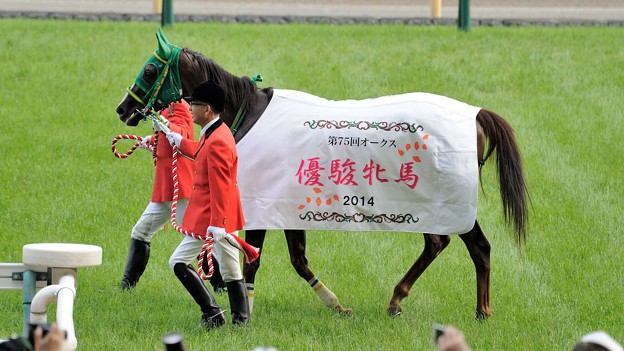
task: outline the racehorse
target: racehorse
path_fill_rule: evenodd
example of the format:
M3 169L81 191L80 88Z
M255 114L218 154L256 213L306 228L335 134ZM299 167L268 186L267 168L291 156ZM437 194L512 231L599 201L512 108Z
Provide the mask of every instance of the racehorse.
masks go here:
M233 130L237 143L248 134L260 119L274 97L274 88L258 88L255 81L248 77L238 77L228 72L217 63L192 49L179 47L168 42L160 29L157 35L159 48L141 69L134 84L127 89L127 93L117 107L116 111L121 121L130 126L136 126L143 118L142 112L149 108L160 109L170 103L190 94L195 86L206 80L214 80L224 87L226 94L226 107L220 118ZM517 245L524 243L528 216L528 194L520 153L512 127L499 115L486 109L479 109L476 118L476 143L478 171L490 156L494 154L505 223L513 226ZM480 319L491 316L490 299L490 245L478 222L475 218L471 229L459 235L467 249L476 269L477 296L476 317ZM451 236L433 233L424 233L424 247L422 253L395 287L387 309L389 316L399 316L402 312L401 301L407 296L414 283L439 254L450 244ZM314 288L315 275L309 268L306 256L306 234L304 230L287 230L285 234L288 245L291 263L299 275ZM262 248L267 230L246 230L246 241L255 247ZM247 284L253 284L260 263L260 259L244 266L244 276ZM332 292L329 297L319 295L327 305L343 313L351 313L350 309L344 308ZM152 107L147 104L147 100L154 101Z

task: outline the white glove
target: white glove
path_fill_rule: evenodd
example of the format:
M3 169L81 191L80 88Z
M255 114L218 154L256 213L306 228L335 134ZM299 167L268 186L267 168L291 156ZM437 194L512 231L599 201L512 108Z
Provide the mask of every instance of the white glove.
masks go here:
M149 135L143 138L142 139L139 145L139 148L147 150L149 150L149 147L151 143L152 135Z
M169 131L168 125L169 127L169 122L161 116L164 120L164 122L159 121L155 120L153 122L153 129L157 132L163 132L165 133Z
M174 132L170 132L166 134L166 138L167 138L170 144L170 145L174 146L174 145L179 148L182 140L183 138L181 134Z
M224 228L209 226L207 230L207 234L212 234L213 239L215 242L218 241L222 240L225 236L227 234Z
M169 122L164 116L159 114L160 121L166 126L169 127Z

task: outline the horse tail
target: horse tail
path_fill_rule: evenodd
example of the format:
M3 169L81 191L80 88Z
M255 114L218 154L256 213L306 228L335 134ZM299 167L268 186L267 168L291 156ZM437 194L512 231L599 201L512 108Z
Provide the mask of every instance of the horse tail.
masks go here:
M522 160L513 129L500 115L482 108L477 115L476 120L481 126L488 141L488 147L481 165L496 149L496 159L497 175L502 203L505 222L508 226L512 221L518 245L525 241L526 228L528 221L528 203L529 197L522 165Z

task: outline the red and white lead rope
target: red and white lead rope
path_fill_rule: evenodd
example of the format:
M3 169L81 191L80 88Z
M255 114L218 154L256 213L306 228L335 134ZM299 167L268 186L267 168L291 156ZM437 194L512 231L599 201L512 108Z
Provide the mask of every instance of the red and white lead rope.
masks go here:
M172 227L177 231L185 235L190 236L196 239L204 241L201 251L198 264L198 272L201 278L205 280L211 278L214 272L212 261L212 257L213 239L205 234L201 235L191 232L177 225L177 204L179 196L179 186L177 170L177 148L173 146L172 168L173 182L174 187L172 204L171 221ZM117 135L112 142L112 151L115 157L123 159L131 155L139 146L143 138L139 135ZM139 140L126 153L120 154L117 150L116 145L118 141L124 139ZM203 261L207 259L208 269L208 274L206 275L203 270ZM155 147L149 144L149 148L154 154ZM155 137L156 139L159 133L155 133ZM154 156L154 162L157 160Z
M176 146L172 146L173 151L172 160L172 167L174 191L173 194L172 207L171 222L174 229L183 234L199 240L204 240L198 261L198 272L201 278L205 280L211 278L214 272L212 261L212 251L214 243L212 235L204 234L198 234L185 230L177 225L176 217L177 211L177 206L179 187L177 170L178 154ZM249 244L238 236L227 233L224 238L228 243L242 252L244 256L244 262L249 263L254 261L259 258L259 249ZM208 273L206 276L203 270L203 263L205 259L208 266Z
M177 205L179 194L179 187L177 167L178 158L178 154L176 146L172 146L173 151L172 162L173 186L173 195L171 217L171 223L173 228L177 231L185 235L190 236L196 239L204 241L198 261L198 272L201 278L205 280L213 276L214 270L212 260L212 251L214 243L212 236L205 234L197 234L184 229L177 225L177 221L176 217L177 213ZM207 261L208 269L208 274L206 275L203 269L203 263L205 259Z
M135 135L128 135L125 134L121 135L117 135L112 141L112 151L115 157L119 158L124 159L131 155L140 145L140 144L143 139L143 137ZM116 145L118 141L123 139L138 140L126 153L120 154L117 150ZM154 141L154 146L148 145L149 150L152 151L154 164L155 166L156 160L156 148L155 146L157 142L157 134Z
M172 160L172 172L174 189L172 202L171 223L173 228L177 231L185 235L204 241L198 262L198 272L201 278L205 280L211 278L214 272L212 261L212 250L214 243L212 236L205 234L197 234L178 226L176 217L177 211L177 205L179 194L179 186L177 170L177 162L178 154L176 146L172 146L173 151ZM112 142L112 151L117 158L126 158L134 152L139 146L143 138L135 135L117 135ZM259 258L259 249L250 245L236 235L227 234L225 238L231 245L243 252L244 256L244 261L247 263L252 262ZM138 141L129 151L124 154L118 154L116 147L116 143L122 139L133 139ZM203 263L206 259L208 267L208 274L204 274ZM148 146L153 153L154 163L156 163L155 146ZM158 142L158 133L155 133L154 140L154 145Z

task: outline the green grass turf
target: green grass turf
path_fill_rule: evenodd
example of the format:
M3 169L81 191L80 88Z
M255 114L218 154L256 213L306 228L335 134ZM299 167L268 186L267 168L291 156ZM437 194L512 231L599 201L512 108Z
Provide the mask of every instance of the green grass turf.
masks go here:
M80 350L159 350L164 333L181 331L190 349L246 350L261 345L273 345L282 350L433 350L430 340L432 322L452 323L464 331L473 350L569 350L582 333L603 328L621 342L624 338L621 326L624 303L623 235L622 127L624 116L624 34L622 28L594 27L541 28L537 27L478 27L465 34L450 26L411 27L399 25L367 26L222 24L218 23L179 23L165 31L170 41L206 54L235 75L263 74L262 85L301 90L332 99L357 99L414 91L437 93L498 112L515 127L524 159L532 204L526 247L519 252L503 222L493 166L485 166L479 212L481 226L492 243L492 319L475 322L475 270L462 243L457 238L414 285L401 318L389 319L385 310L394 286L418 256L423 246L420 234L309 232L308 255L312 270L356 315L344 319L326 308L290 266L282 232L268 233L261 269L257 276L255 307L251 327L240 330L227 327L209 333L198 329L199 310L167 266L167 259L181 238L169 228L154 238L151 262L137 289L127 294L114 289L123 271L131 228L149 200L153 171L149 153L141 152L124 161L112 157L110 142L116 134L149 134L149 124L130 129L118 121L114 109L146 60L156 48L155 23L84 22L0 19L1 139L0 176L0 262L20 262L22 245L35 242L64 242L94 244L103 247L103 265L80 270L74 316ZM1 291L0 296L0 338L22 330L21 291ZM227 307L227 298L219 295L218 302ZM55 305L51 305L50 320L54 320Z

